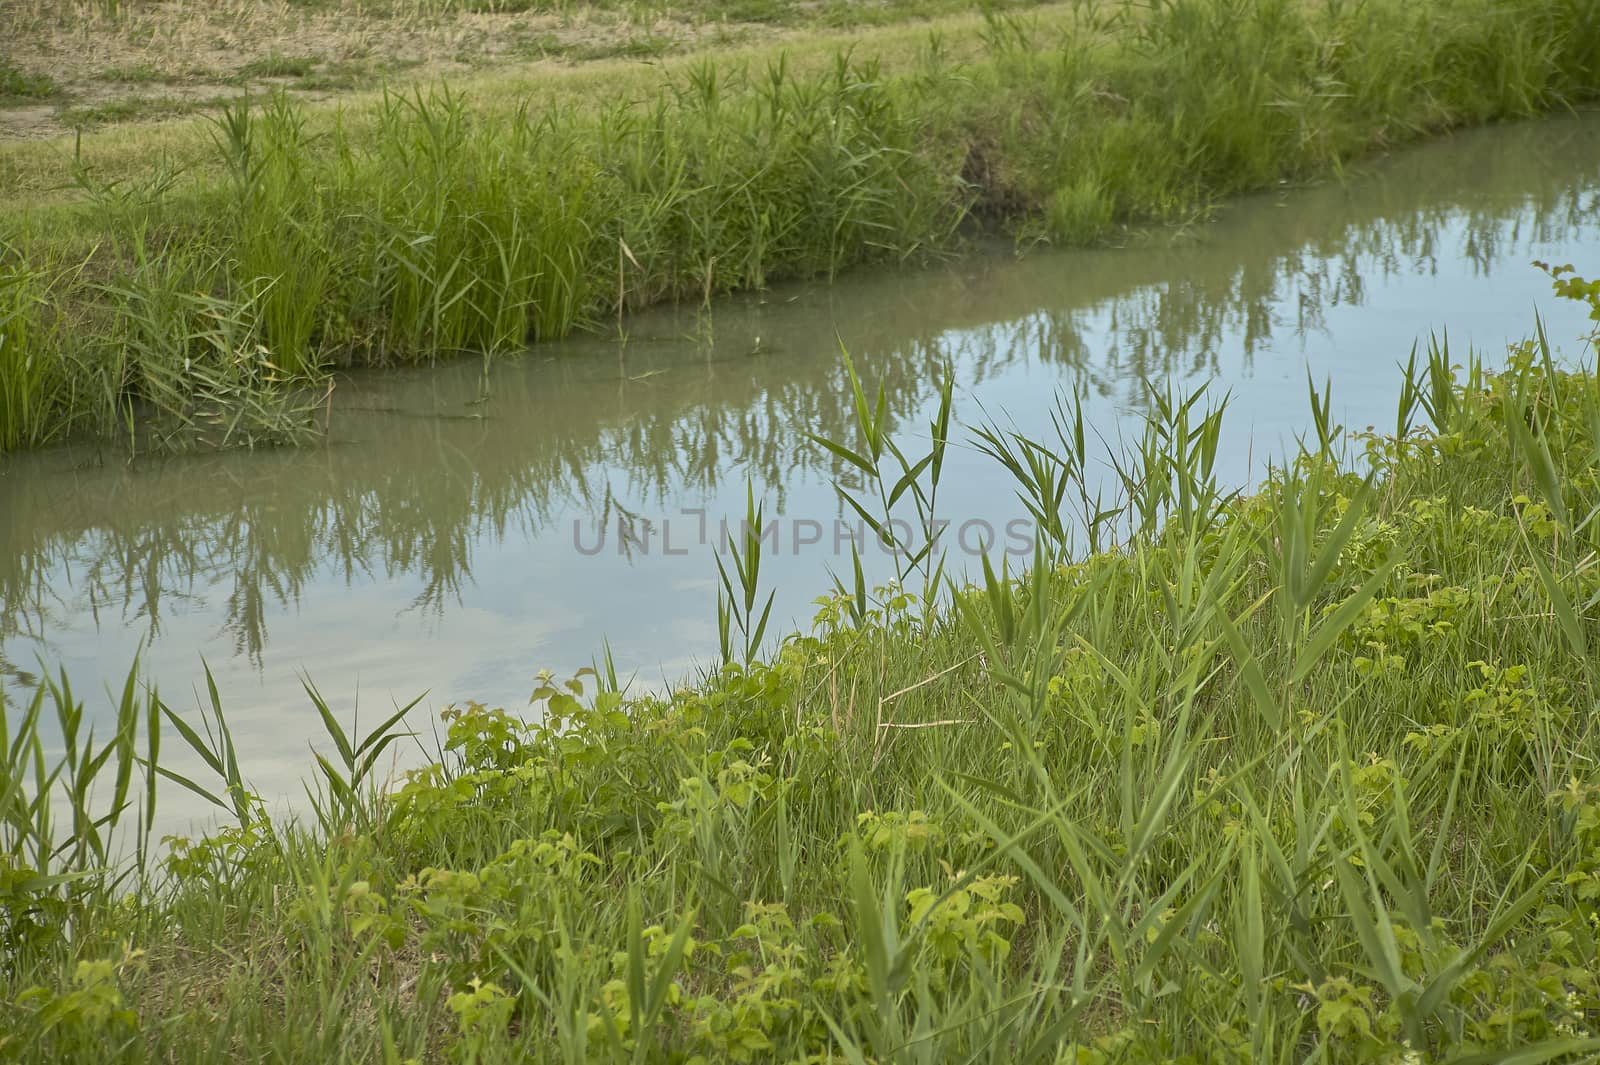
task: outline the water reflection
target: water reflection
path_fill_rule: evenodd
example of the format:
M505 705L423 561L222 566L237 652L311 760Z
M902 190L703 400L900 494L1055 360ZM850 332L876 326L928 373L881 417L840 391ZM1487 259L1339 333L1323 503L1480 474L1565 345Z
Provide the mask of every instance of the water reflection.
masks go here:
M679 662L710 647L683 627L709 600L707 556L670 566L623 559L579 571L566 528L623 514L658 515L685 506L738 507L748 477L776 512L835 509L827 482L846 473L802 431L846 436L852 416L837 345L846 342L897 422L920 418L940 366L950 361L966 394L1019 417L1042 416L1050 388L1075 381L1103 400L1104 428L1141 399L1141 379L1221 380L1235 389L1255 425L1287 417L1281 391L1242 388L1267 365L1298 392L1305 362L1361 391L1393 388L1389 367L1417 333L1449 323L1489 345L1525 330L1544 280L1525 266L1534 255L1594 259L1600 241L1600 123L1594 116L1483 131L1401 156L1350 182L1253 198L1192 232L1143 234L1120 249L1016 256L995 248L932 271L849 277L834 287L798 286L701 310L667 309L629 321L626 336L577 339L486 370L473 364L354 378L339 389L333 438L322 448L139 460L77 447L0 463L0 666L16 689L37 655L106 677L118 674L141 639L192 676L197 650L261 677L261 706L281 708L284 688L267 675L303 666L322 679L355 663L409 677L435 664L447 683L467 685L523 654L507 689L521 691L539 653L581 663L604 632L620 649L645 644L641 664ZM800 602L826 582L819 565L780 568ZM976 484L962 500L974 509L995 505Z

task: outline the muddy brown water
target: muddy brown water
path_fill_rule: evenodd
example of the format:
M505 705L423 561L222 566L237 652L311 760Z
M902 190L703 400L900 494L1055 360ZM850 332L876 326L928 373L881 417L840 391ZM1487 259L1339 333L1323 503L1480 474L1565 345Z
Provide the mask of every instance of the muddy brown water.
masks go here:
M1534 258L1600 271L1600 114L1469 132L1377 162L1338 182L1250 197L1196 228L1137 235L1123 247L1071 252L987 247L933 270L867 272L694 308L660 308L607 333L540 347L516 359L359 376L341 382L328 442L299 450L136 459L84 446L0 459L0 686L13 716L41 668L65 670L101 720L135 653L175 708L197 706L203 659L214 670L248 776L268 798L294 800L322 731L300 685L309 676L342 715L373 722L396 704L424 695L414 723L428 734L430 713L459 700L523 707L542 667L567 676L609 645L619 668L643 687L679 682L717 658L713 548L722 521L741 518L748 482L780 525L762 577L777 593L772 630L806 628L834 570L850 564L832 481L844 471L803 432L850 438L852 415L839 348L847 348L908 442L925 441L940 365L954 367L959 421L989 419L1044 433L1055 393L1081 389L1092 427L1109 439L1138 430L1145 379L1231 397L1220 466L1226 479L1243 486L1310 425L1307 374L1331 382L1335 414L1347 427L1392 426L1402 363L1414 344L1447 330L1453 351L1476 348L1491 365L1543 315L1548 333L1573 363L1586 358L1582 309L1553 299ZM953 569L969 565L984 542L1003 552L1019 508L1008 485L965 444L952 450L941 493ZM163 798L167 823L202 812L180 792Z

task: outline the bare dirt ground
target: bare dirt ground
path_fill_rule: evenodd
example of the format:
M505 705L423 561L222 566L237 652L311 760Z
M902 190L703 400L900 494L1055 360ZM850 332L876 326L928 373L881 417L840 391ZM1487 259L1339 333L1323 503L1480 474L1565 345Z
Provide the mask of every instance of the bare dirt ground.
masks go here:
M238 96L280 89L311 100L388 84L432 81L507 65L568 64L613 57L648 58L706 45L735 44L783 35L782 22L801 11L799 5L773 0L719 0L667 9L620 2L614 5L520 0L0 0L0 140L52 137L114 123L146 121L215 108Z

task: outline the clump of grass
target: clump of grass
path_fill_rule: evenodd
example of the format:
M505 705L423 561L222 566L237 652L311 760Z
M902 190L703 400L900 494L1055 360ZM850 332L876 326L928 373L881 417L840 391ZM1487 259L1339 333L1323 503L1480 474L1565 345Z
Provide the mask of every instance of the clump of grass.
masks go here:
M55 80L45 73L30 73L22 70L8 59L0 56L0 106L53 98L61 91Z
M60 363L61 348L48 312L49 278L44 272L28 268L8 255L0 259L0 451L41 444L61 427L61 393L67 379L67 368Z
M308 146L301 117L280 95L272 106L256 115L246 103L228 109L217 123L219 149L226 159L231 179L228 229L222 239L228 253L226 290L251 307L276 370L291 379L315 379L321 366L317 346L318 308L327 297L332 267L328 253L329 237L316 191L302 161Z
M155 266L145 249L138 249L135 269L102 289L116 306L109 331L93 339L91 346L103 402L135 445L157 444L167 449L197 443L218 447L291 443L311 433L311 416L320 396L307 396L303 380L277 362L266 342L275 326L271 288L262 287L233 296L210 295L224 271L223 265L196 254L181 271Z
M680 46L671 36L644 34L609 42L573 45L560 50L562 55L576 61L589 61L611 58L645 58L663 55Z
M176 117L214 111L235 101L237 96L217 95L203 98L175 96L147 97L129 97L96 104L62 109L59 115L61 123L70 127L81 129L156 118Z
M631 694L606 661L566 681L541 673L532 721L475 705L447 710L433 765L380 787L375 768L404 732L405 707L363 733L307 687L327 733L304 822L274 823L252 792L213 683L200 721L176 713L131 675L98 742L66 681L42 685L0 734L0 989L8 1052L25 1060L215 1060L269 1044L285 1058L520 1060L1239 1061L1568 1060L1600 1048L1600 995L1592 971L1600 833L1595 734L1600 391L1593 373L1563 373L1542 340L1519 345L1499 376L1438 348L1407 366L1393 432L1346 435L1326 393L1311 392L1311 432L1251 496L1228 491L1213 471L1223 407L1153 388L1144 434L1113 455L1117 498L1090 497L1083 471L1098 460L1074 403L1062 400L1051 441L980 426L973 439L1037 518L1034 561L1021 576L985 567L974 587L947 586L936 551L906 555L899 584L875 591L844 579L809 631L761 646L760 537L744 536L721 571L739 645L700 681L660 695ZM856 431L825 445L860 476L848 491L874 523L899 513L920 534L935 528L950 391L925 455L896 440L852 371ZM213 802L226 826L158 849L150 830L161 780ZM120 833L136 861L113 860Z
M104 80L130 84L149 84L167 82L183 79L172 77L163 73L150 63L142 63L133 65L109 67L101 71L99 76Z
M1112 225L1116 201L1092 172L1079 176L1055 190L1047 201L1045 220L1051 234L1058 239L1073 243L1089 243L1103 233Z
M315 56L296 56L273 54L266 57L242 65L239 69L239 75L245 78L301 78L310 75L321 60Z
M335 92L346 91L379 81L379 73L374 64L366 60L348 60L324 64L297 78L294 88L302 92ZM384 70L397 70L402 68L395 64L389 64Z

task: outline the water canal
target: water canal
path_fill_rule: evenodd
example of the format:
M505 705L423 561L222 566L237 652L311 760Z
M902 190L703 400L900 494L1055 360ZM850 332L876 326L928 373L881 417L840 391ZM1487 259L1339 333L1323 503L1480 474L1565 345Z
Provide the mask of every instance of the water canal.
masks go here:
M362 375L340 382L326 443L298 450L129 459L117 450L81 446L0 458L0 687L15 706L44 669L64 668L94 713L109 709L99 691L120 683L136 653L175 709L197 704L204 660L215 673L248 775L266 797L294 797L321 729L300 684L309 675L338 711L371 720L420 694L431 711L463 699L522 707L542 666L568 675L609 643L619 668L642 685L676 682L716 658L714 543L721 519L742 517L748 482L781 524L762 579L777 592L772 631L803 629L840 558L833 522L845 515L831 485L841 466L803 433L849 437L852 416L839 350L846 347L907 437L924 436L940 366L953 366L961 420L993 419L1044 432L1054 394L1081 389L1093 428L1110 440L1136 426L1146 379L1231 396L1223 475L1242 484L1308 424L1307 376L1331 381L1335 414L1349 427L1392 424L1401 363L1414 343L1447 331L1454 351L1474 347L1492 364L1544 314L1549 334L1574 361L1583 357L1581 313L1554 300L1533 258L1595 267L1600 257L1600 115L1472 131L1371 165L1342 181L1253 197L1190 229L1138 235L1122 247L1073 252L986 247L940 268L867 273L695 307L666 308L487 368L469 360L431 369ZM947 518L1003 531L1020 508L968 447L955 449L941 490ZM618 517L642 531L624 543Z

